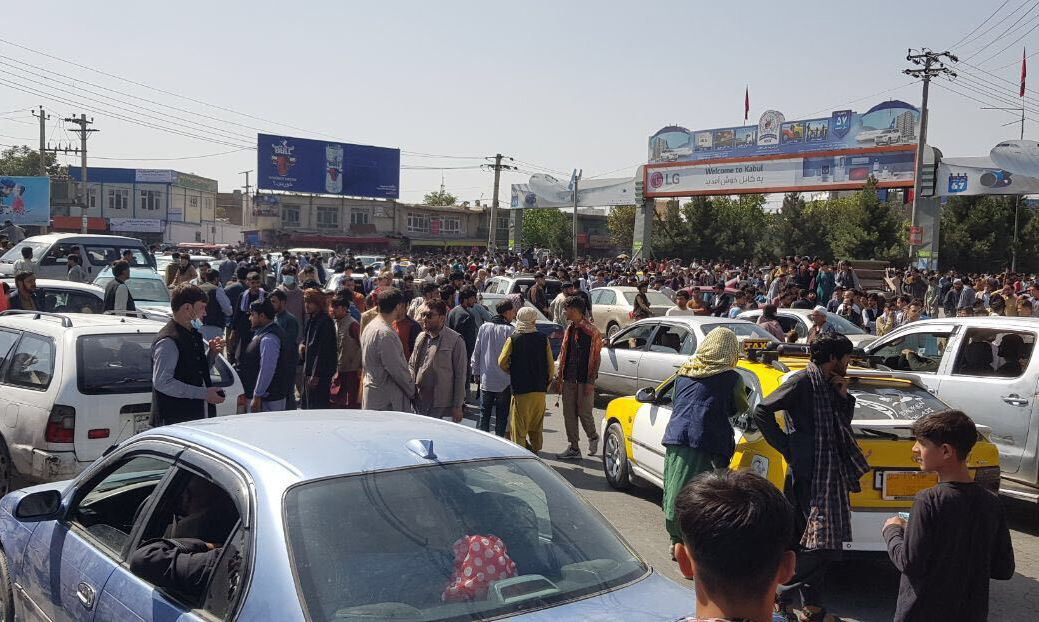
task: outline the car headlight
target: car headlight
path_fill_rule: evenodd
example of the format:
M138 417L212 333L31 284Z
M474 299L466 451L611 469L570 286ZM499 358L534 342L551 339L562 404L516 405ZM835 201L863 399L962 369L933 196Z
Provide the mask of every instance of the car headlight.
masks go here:
M976 483L993 492L998 494L1001 476L1001 468L997 466L995 467L980 467L975 470L974 479Z

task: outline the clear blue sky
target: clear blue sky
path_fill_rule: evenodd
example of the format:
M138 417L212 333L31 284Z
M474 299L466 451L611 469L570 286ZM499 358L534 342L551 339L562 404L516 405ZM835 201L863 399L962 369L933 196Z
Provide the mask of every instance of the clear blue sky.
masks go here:
M742 123L744 88L749 84L752 121L770 107L792 120L848 107L862 112L883 99L898 98L919 105L919 84L868 97L912 81L902 74L907 47L945 48L959 40L1002 4L1002 0L880 1L868 3L738 1L734 2L523 2L182 1L164 4L107 0L103 2L5 3L1 38L155 87L269 120L312 130L307 132L236 115L145 89L1 43L0 55L192 111L164 111L242 135L236 143L255 144L255 130L228 124L229 120L275 133L322 138L318 132L350 142L397 147L413 152L486 157L500 152L536 166L567 172L579 166L588 176L620 168L629 173L645 158L647 137L665 124L708 128ZM255 168L255 151L184 161L136 161L132 158L178 157L223 152L232 147L144 128L94 111L98 134L91 139L90 154L130 160L92 160L92 165L177 169L219 179L222 191L244 183L239 171ZM1014 85L966 67L990 83L970 79L951 86L990 105L1015 105L1022 46L1039 52L1039 28L989 62L987 58L1039 23L1039 2L1010 0L980 32L1023 4L1021 10L975 42L953 49L963 57L994 40L969 62L991 69L1019 61L995 73ZM984 155L1001 139L1018 136L1018 127L1000 127L1014 116L978 109L984 104L932 87L930 141L947 155ZM43 104L57 117L103 106L92 101L74 105L23 93L0 82L0 113ZM446 187L464 199L491 198L492 175L481 170L443 170ZM0 144L38 143L36 122L27 111L0 116ZM401 199L414 202L440 185L441 171L404 170ZM9 58L0 58L0 80L30 86L39 78L11 68ZM404 156L408 166L467 166L480 161ZM1007 104L975 91L998 84ZM526 174L505 175L502 198L507 202L508 184L526 181ZM55 140L71 140L54 119L47 130ZM1031 87L1039 92L1039 57L1035 57ZM1032 113L1039 120L1039 94L1030 92ZM1039 137L1035 122L1027 122L1026 138ZM133 99L129 108L160 108Z

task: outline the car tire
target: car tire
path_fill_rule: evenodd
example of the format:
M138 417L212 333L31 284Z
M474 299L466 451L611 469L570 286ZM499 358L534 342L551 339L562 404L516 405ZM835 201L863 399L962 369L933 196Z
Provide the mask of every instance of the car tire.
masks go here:
M602 461L604 473L610 486L618 490L627 490L631 485L630 465L627 456L623 431L619 423L613 422L608 426L604 440Z
M4 440L0 437L0 498L7 494L12 490L12 484L14 472L13 466L8 449Z
M13 622L15 619L15 615L12 579L10 573L8 560L4 551L0 550L0 622Z
M619 332L620 328L618 324L612 322L607 325L606 335L607 339L611 339Z

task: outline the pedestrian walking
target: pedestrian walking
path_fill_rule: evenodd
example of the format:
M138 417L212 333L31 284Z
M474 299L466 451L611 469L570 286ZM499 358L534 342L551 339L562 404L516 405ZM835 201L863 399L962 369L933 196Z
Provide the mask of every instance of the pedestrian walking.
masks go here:
M683 487L696 476L705 471L727 468L736 449L729 418L747 411L746 387L735 367L739 360L740 347L735 332L721 326L708 333L693 357L679 368L675 381L672 413L665 430L662 443L665 449L663 506L666 529L671 538L672 558L674 546L682 540L680 527L676 520L675 501Z
M87 276L82 266L82 260L80 256L76 254L70 254L67 258L67 280L76 283L87 283Z
M652 311L650 307L647 294L648 283L642 280L637 286L637 293L633 301L633 309L630 313L632 318L636 320L652 317Z
M207 297L207 308L202 327L200 331L207 340L223 335L229 319L232 315L232 306L225 290L219 283L219 274L217 270L210 269L203 274L204 282L199 287Z
M340 291L332 299L331 306L332 314L336 327L337 359L337 371L333 379L330 393L332 405L352 409L360 408L360 381L361 363L360 324L348 313L351 302L350 292Z
M362 408L368 410L387 410L412 412L411 404L416 392L414 380L400 339L393 327L394 322L405 314L404 298L397 289L389 288L379 292L375 305L364 314L374 311L376 315L366 327L362 325L361 338L363 381Z
M469 382L471 375L468 366L469 361L475 348L477 329L477 322L473 315L471 310L477 303L478 293L474 287L466 286L461 289L458 295L459 304L451 309L447 317L447 325L462 337L466 350L465 364L466 368L466 401L471 401Z
M575 294L575 285L568 281L563 283L562 290L553 300L550 307L551 313L550 317L554 323L565 326L567 322L565 315L565 302L568 297Z
M479 378L481 387L480 400L481 415L479 425L480 430L489 432L492 415L495 420L495 435L505 436L512 394L509 375L501 370L498 362L507 340L515 332L512 323L516 317L516 312L511 301L504 299L498 302L495 309L497 313L490 320L481 326L478 332L475 348L470 361L473 374Z
M805 370L796 372L755 408L754 419L768 443L779 451L789 462L793 481L790 491L791 501L797 511L801 536L797 552L797 566L793 578L780 588L777 601L780 609L790 620L825 620L822 589L829 564L840 558L844 543L852 540L849 493L861 491L859 479L870 469L850 429L856 398L848 393L849 382L846 373L853 347L847 337L834 333L820 335L810 346L811 361ZM785 410L790 424L785 431L777 422L775 414Z
M598 373L602 340L600 331L585 318L585 303L580 297L572 296L567 301L565 307L569 323L565 329L559 359L556 382L561 389L564 421L569 448L559 455L559 459L573 459L582 457L579 446L579 425L583 428L588 439L588 455L596 455L598 448L599 437L593 415L595 383Z
M157 334L152 346L152 426L155 427L205 418L215 414L215 405L225 401L224 390L211 386L210 368L225 345L220 337L209 341L208 346L198 331L206 311L207 296L196 286L184 285L175 287L170 297L173 316Z
M527 291L527 298L544 316L550 313L546 290L546 278L544 272L538 272L534 274L535 282Z
M130 275L130 268L128 263L122 260L117 260L112 264L111 269L113 279L107 283L104 292L103 311L135 311L136 308L132 294L126 283Z
M336 336L335 328L329 314L325 295L321 290L312 288L304 291L305 309L307 316L301 352L304 361L302 402L304 409L329 409L331 382L337 367Z
M243 351L239 366L245 395L248 413L279 411L286 409L286 401L289 391L294 390L294 380L297 356L295 346L275 320L275 310L270 300L252 302L250 306L249 317L253 330L253 338ZM211 271L218 280L219 274L215 269Z
M259 273L250 270L247 275L245 281L245 289L240 294L232 316L231 327L235 344L232 353L232 362L237 362L237 358L240 352L251 340L253 335L251 325L248 318L248 309L252 302L266 300L266 292L262 289Z
M304 300L303 289L297 281L297 272L296 268L290 265L286 265L281 272L281 282L276 289L283 292L285 296L285 310L290 314L295 317L300 326L304 326L306 314L304 307Z
M26 245L21 248L21 258L15 261L13 267L14 274L21 272L29 272L35 274L38 272L38 264L33 258L33 247Z
M553 353L547 336L537 330L538 311L530 307L520 307L516 315L516 326L514 331L506 340L498 360L499 367L509 375L511 388L513 393L511 411L511 441L536 454L543 448L543 423L546 407L546 396L549 383L555 374Z
M423 331L418 336L409 363L416 387L414 406L416 413L436 418L450 417L456 423L462 422L468 377L467 353L463 337L446 325L447 310L444 301L428 301L419 312Z

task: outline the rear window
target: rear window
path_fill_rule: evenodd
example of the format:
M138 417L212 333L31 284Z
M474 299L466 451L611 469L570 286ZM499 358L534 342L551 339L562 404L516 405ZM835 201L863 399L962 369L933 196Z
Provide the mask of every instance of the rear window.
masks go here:
M86 335L77 338L77 348L78 388L81 393L90 395L109 394L144 393L152 391L152 370L151 347L156 335L151 333L132 333L126 334ZM232 386L234 380L233 372L219 356L210 370L212 385L220 387Z
M83 248L90 263L95 266L104 266L109 265L115 261L121 259L121 254L123 250L130 250L132 254L130 265L133 267L155 267L155 259L141 247L102 246L90 245Z
M726 323L706 324L701 327L705 335L715 329L721 327L726 328L734 332L737 338L743 338L764 339L770 341L778 341L773 335L759 325L748 322L733 322L731 323Z
M924 389L903 382L886 382L873 380L854 379L848 391L856 397L856 405L853 416L853 420L915 420L927 414L947 409L947 405Z
M135 302L147 302L170 303L170 298L169 291L163 280L159 279L131 278L126 283ZM100 277L95 280L95 284L103 288L114 279L111 277Z
M653 290L647 290L646 295L650 306L665 306L669 307L674 306L674 303L665 295ZM623 294L628 303L633 305L636 296L638 292L624 292Z

